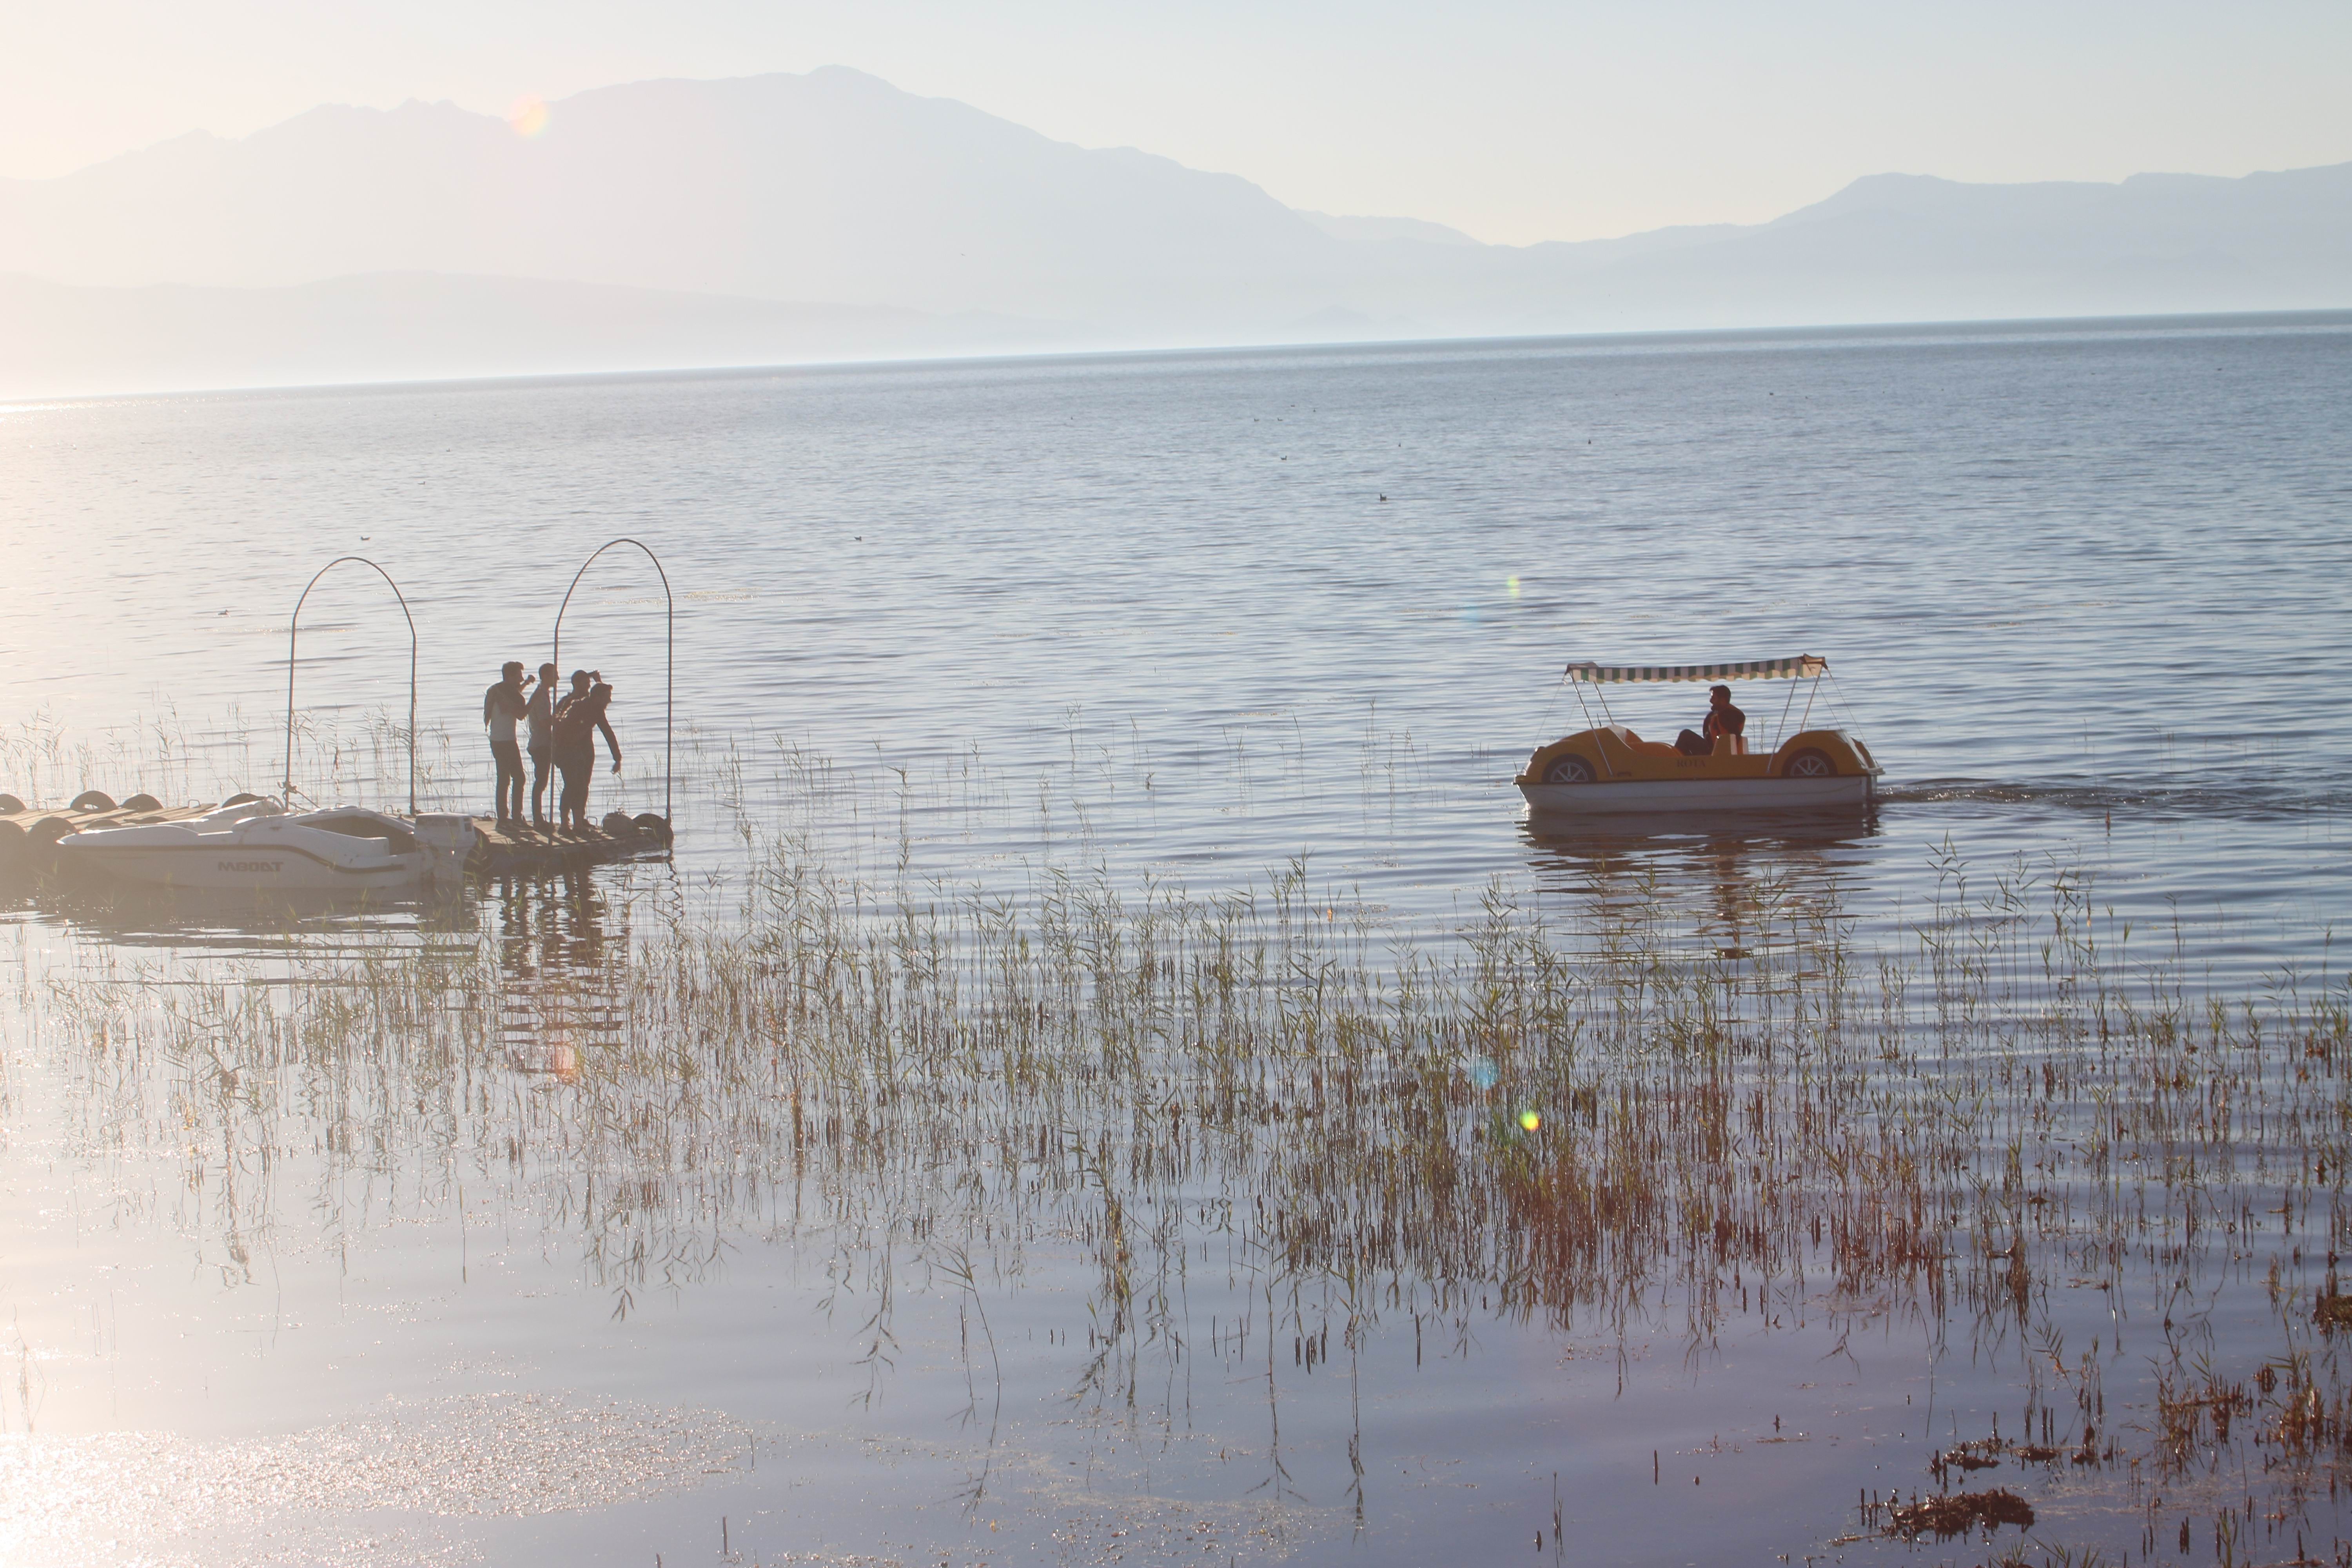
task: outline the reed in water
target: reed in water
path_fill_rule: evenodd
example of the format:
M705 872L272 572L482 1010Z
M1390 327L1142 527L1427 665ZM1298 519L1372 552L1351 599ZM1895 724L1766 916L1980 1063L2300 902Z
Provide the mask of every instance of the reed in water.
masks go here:
M892 1262L1012 1280L1041 1236L1092 1257L1094 1354L1075 1394L1129 1402L1156 1361L1240 1349L1186 1344L1170 1299L1208 1237L1268 1304L1256 1331L1326 1350L1405 1320L1465 1335L1489 1314L1585 1335L1675 1331L1703 1346L1734 1324L1765 1330L1866 1300L1907 1315L1932 1342L1957 1336L2016 1351L2041 1425L1974 1458L2107 1478L2155 1515L2258 1453L2274 1525L2347 1476L2352 1415L2335 1331L2352 1322L2336 1271L2352 1130L2352 1015L2341 980L2286 974L2253 995L2207 990L2186 931L2127 932L2066 872L1976 878L1953 856L1937 902L1895 947L1858 943L1833 886L1760 879L1696 928L1632 872L1602 866L1603 893L1564 919L1497 885L1445 940L1417 940L1291 866L1224 897L1044 871L1024 897L841 878L791 839L752 846L760 865L736 919L668 927L564 963L520 963L493 938L303 963L299 985L250 985L232 968L198 985L152 989L133 969L82 973L42 999L53 1048L79 1078L92 1140L179 1149L198 1188L286 1157L323 1162L300 1224L359 1226L374 1181L443 1163L525 1189L571 1233L619 1305L654 1279L688 1287L742 1227L786 1224L837 1250L844 1278L876 1293L872 1355L887 1362ZM2161 1306L2178 1280L2261 1293L2275 1344L2241 1366ZM2167 1322L2145 1375L2063 1337L2057 1298L2084 1286ZM2208 1506L2219 1555L2255 1527L2234 1497ZM217 1216L245 1231L273 1223L267 1180ZM1973 1463L1960 1444L1919 1485L1962 1485ZM1896 1529L1891 1503L1864 1497L1855 1528Z

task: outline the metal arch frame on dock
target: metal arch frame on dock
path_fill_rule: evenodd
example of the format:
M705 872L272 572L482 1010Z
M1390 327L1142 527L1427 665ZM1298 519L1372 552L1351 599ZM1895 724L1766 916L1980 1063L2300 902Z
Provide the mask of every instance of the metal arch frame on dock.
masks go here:
M664 821L667 826L672 821L672 795L674 771L675 623L674 597L666 572L654 551L639 540L625 536L612 540L591 553L577 571L558 610L551 642L551 660L561 671L561 633L563 616L579 584L591 565L609 550L623 545L633 546L645 553L656 571L665 593L666 624L665 803Z
M382 566L369 558L348 554L330 562L314 574L299 598L289 622L288 703L282 788L289 804L292 796L291 760L294 729L294 701L299 616L310 593L329 572L344 563L359 563L377 572L392 590L402 610L412 637L407 736L409 754L409 816L416 816L416 762L415 758L418 639L413 615L398 584Z

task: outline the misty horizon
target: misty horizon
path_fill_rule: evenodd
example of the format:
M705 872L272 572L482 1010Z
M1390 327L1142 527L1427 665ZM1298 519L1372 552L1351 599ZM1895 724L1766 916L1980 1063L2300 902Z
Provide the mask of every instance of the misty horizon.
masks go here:
M452 100L410 96L387 108L325 100L252 131L226 135L198 125L46 175L0 175L0 187L48 185L183 146L247 143L278 133L313 116L447 114L506 130L528 141L561 121L567 105L605 93L634 89L714 87L785 79L855 78L898 91L895 84L874 73L836 62L802 72L771 71L738 75L658 77L606 82L553 100L527 97L504 114L468 108ZM1689 228L1758 226L1775 220L1715 216L1591 234L1516 240L1491 240L1452 224L1406 213L1329 212L1283 204L1336 237L1357 239L1401 238L1522 250L1546 246L1602 242ZM2222 181L2282 175L2352 164L2352 137L2347 137L2344 158L2315 163L2251 168L2237 176L2145 168L2108 180L2056 176L2014 181L1970 180L1927 169L1877 169L1827 184L1811 200L1776 215L1781 218L1833 198L1860 182L1878 178L1933 180L1958 185L2000 185L2016 188L2110 190L2148 181ZM1047 137L1057 145L1077 152L1162 156L1131 144L1092 144ZM1240 180L1264 189L1244 171L1190 169L1193 173ZM998 118L962 100L941 98L929 100Z
M1895 172L1868 175L1764 223L1683 225L1605 239L1496 246L1433 219L1295 209L1250 181L1131 148L1082 148L956 100L921 97L846 67L808 72L621 83L499 117L415 100L389 110L321 105L241 139L194 132L47 180L0 180L0 395L705 367L1015 353L2326 310L2352 306L2352 163L2232 177L2147 172L2118 181L1985 184Z

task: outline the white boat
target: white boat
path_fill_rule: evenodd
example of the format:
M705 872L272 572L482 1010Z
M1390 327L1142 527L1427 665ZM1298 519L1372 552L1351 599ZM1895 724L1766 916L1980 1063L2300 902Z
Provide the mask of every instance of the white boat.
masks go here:
M1587 784L1547 784L1521 782L1520 791L1533 811L1549 815L1811 811L1866 806L1874 797L1872 775L1813 779L1767 777L1730 780L1643 780Z
M177 889L303 892L398 889L431 883L457 885L478 837L472 823L463 816L426 815L409 819L354 806L293 813L273 800L257 799L227 805L204 816L174 822L84 829L57 840L61 867L93 868L125 880Z
M1538 747L1516 783L1533 813L1554 816L1636 813L1811 812L1867 807L1882 771L1864 743L1847 729L1810 727L1815 698L1829 667L1825 658L1801 655L1791 658L1685 666L1607 666L1582 660L1569 666L1564 678L1575 689L1590 728ZM1710 752L1689 755L1672 744L1644 740L1610 713L1603 688L1619 683L1689 682L1720 683L1758 679L1792 681L1778 728L1785 732L1800 690L1806 698L1793 731L1766 750L1749 751L1747 736L1722 736ZM1583 692L1589 685L1600 708L1598 723Z

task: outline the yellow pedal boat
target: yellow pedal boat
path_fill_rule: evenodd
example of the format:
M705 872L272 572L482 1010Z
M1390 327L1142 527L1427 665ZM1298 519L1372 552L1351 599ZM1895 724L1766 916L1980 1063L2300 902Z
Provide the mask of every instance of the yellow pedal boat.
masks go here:
M1882 772L1861 740L1843 728L1811 728L1814 701L1830 669L1826 659L1808 655L1791 658L1684 666L1608 666L1581 661L1569 665L1563 679L1574 689L1590 727L1538 748L1516 782L1533 812L1552 815L1708 811L1851 809L1869 805ZM1780 679L1792 683L1777 729L1787 733L1768 748L1753 746L1748 736L1717 738L1709 753L1692 755L1667 742L1643 739L1609 712L1604 688L1614 683L1719 683ZM1788 726L1800 692L1806 700L1792 732ZM1589 685L1601 710L1598 723L1584 691Z

